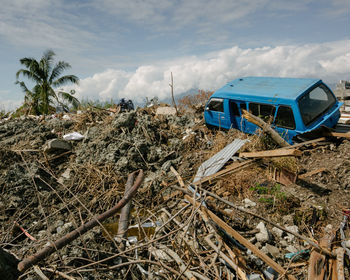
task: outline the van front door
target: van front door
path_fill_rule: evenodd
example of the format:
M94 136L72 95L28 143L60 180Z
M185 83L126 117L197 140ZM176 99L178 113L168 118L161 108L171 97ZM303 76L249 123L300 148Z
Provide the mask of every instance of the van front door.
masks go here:
M230 128L240 129L238 130L244 131L244 125L245 121L242 116L241 112L239 108L243 106L244 108L245 104L246 103L239 103L239 101L231 100L229 100L230 122L231 120Z
M215 126L221 128L227 128L227 123L225 115L224 104L224 100L220 98L211 98L206 107L205 112L204 114L207 125L211 126Z

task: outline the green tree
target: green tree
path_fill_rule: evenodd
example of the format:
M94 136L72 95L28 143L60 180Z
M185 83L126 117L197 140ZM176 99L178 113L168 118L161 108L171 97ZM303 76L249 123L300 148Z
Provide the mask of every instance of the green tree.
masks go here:
M20 59L20 62L26 69L20 69L16 74L16 84L18 84L25 93L25 101L24 105L28 108L29 112L35 114L48 114L50 110L55 103L59 104L66 108L67 108L67 104L71 104L75 107L78 107L80 103L77 98L73 96L74 91L70 91L70 93L59 90L56 92L54 89L65 85L69 83L78 84L79 78L74 75L69 75L61 76L63 71L70 68L70 64L63 61L60 61L54 64L54 59L55 53L51 50L46 50L39 62L33 58L28 58L28 57ZM35 85L32 90L29 90L24 82L18 80L21 75L26 78L35 83Z

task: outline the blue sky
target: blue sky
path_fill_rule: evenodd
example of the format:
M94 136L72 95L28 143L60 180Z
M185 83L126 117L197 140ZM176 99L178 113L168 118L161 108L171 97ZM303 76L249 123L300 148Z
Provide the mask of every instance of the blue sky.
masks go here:
M196 88L214 90L236 77L258 75L320 78L332 84L341 79L350 79L350 0L293 0L231 0L132 0L128 1L110 0L91 1L15 0L0 0L0 108L10 109L23 102L23 92L14 84L16 71L21 68L19 58L32 57L39 59L46 49L54 50L58 59L69 62L73 67L65 74L75 74L82 80L75 89L79 98L106 100L127 97L141 103L146 96L151 98L157 96L162 100L169 96L170 71L174 74L175 95Z

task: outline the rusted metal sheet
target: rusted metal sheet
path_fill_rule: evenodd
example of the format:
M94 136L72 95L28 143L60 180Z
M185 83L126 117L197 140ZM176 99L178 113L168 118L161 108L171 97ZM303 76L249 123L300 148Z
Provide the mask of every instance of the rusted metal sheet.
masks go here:
M211 175L214 174L222 168L228 160L232 158L235 153L247 142L249 141L248 139L244 140L239 139L235 139L232 143L229 144L219 152L209 159L202 164L198 169L197 173L194 178L193 183L203 178Z

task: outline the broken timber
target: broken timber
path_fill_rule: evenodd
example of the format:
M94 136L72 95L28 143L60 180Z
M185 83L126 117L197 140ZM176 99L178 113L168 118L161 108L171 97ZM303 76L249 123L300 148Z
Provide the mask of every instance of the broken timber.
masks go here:
M248 120L250 122L255 124L261 128L262 128L264 132L268 133L273 140L281 147L286 147L290 146L288 142L283 139L270 125L265 122L260 118L252 114L245 110L241 110L243 111L243 115L242 116Z
M285 275L291 280L296 280L296 278L292 275L288 274L288 272L281 266L274 261L249 241L242 236L236 231L229 226L212 212L204 207L205 206L201 206L202 210L206 212L208 215L213 221L215 223L224 230L241 244L250 250L258 257L280 274L284 274ZM193 204L197 207L199 206L199 202L194 201L192 197L185 195L185 199L192 203Z
M232 173L237 172L253 164L254 160L246 160L248 161L240 162L235 162L230 165L226 168L212 175L204 177L197 181L192 184L194 185L200 185L206 182L218 179L222 177Z
M269 150L257 152L245 152L239 153L239 157L250 158L262 158L275 157L294 156L301 156L302 154L303 153L299 150L295 149L277 149L275 150Z
M309 259L308 276L308 280L323 280L326 272L327 265L326 256L323 255L316 251L312 251ZM320 246L329 250L331 248L331 244L335 236L332 230L332 228L327 226L324 230L324 235L320 241Z
M308 177L310 177L316 174L326 171L326 168L320 168L315 170L299 175L298 178L300 179L304 179Z
M137 172L138 174L133 185L127 194L112 208L98 216L74 230L57 240L48 246L45 247L41 250L35 254L26 258L20 262L17 267L19 272L22 273L32 266L44 259L51 254L56 251L62 248L78 237L85 233L89 230L98 225L102 221L114 215L127 204L129 200L133 197L137 190L140 186L143 180L143 171L140 169L139 171L129 174L129 176L135 177Z

